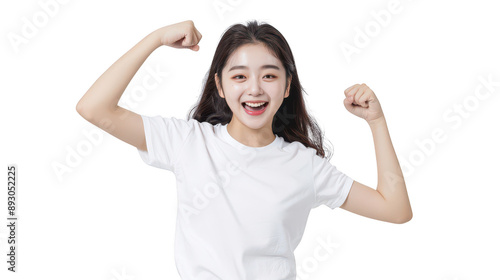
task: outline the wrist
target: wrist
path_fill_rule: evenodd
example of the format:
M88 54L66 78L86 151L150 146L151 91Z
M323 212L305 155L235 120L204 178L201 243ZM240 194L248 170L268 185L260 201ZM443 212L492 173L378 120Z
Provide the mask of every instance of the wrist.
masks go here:
M147 35L147 37L151 38L151 39L154 43L155 48L157 48L163 45L161 41L161 35L159 29L156 30Z
M386 125L386 121L385 116L382 116L378 118L370 121L367 121L367 122L371 128L376 127L382 125Z

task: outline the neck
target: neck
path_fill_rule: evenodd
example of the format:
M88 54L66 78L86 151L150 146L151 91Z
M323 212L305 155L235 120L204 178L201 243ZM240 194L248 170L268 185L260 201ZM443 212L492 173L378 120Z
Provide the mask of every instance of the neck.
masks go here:
M266 126L261 128L255 129L249 127L243 124L235 122L236 121L232 120L227 126L227 130L230 135L239 142L247 146L252 147L262 147L266 146L270 144L274 141L276 137L272 131L272 127Z

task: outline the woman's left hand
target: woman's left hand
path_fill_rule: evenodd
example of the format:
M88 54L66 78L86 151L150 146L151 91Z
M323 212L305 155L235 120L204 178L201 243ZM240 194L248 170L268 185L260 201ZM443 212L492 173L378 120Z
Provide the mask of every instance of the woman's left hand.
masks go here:
M346 97L344 100L344 105L348 111L357 116L366 120L370 124L377 120L384 118L384 115L380 104L375 94L367 85L363 83L364 84L356 84L348 88L344 92Z

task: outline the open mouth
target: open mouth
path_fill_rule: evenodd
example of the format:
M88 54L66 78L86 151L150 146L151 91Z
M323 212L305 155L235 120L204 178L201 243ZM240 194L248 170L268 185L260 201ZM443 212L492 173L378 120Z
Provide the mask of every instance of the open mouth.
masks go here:
M264 112L267 107L269 102L265 102L265 103L257 107L248 106L244 101L243 103L241 103L246 112L251 115L258 115Z

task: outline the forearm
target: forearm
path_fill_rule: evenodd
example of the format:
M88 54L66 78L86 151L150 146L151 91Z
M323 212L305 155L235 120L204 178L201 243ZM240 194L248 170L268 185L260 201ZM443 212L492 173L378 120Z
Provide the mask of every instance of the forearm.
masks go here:
M378 178L377 191L379 191L393 211L403 220L409 220L412 216L412 211L402 171L392 144L389 133L385 117L384 117L369 124L373 136L376 155Z
M161 45L159 34L156 31L149 34L123 55L104 72L94 83L79 101L76 108L79 113L83 116L90 117L103 111L116 109L119 101L126 88L140 67L152 52Z

